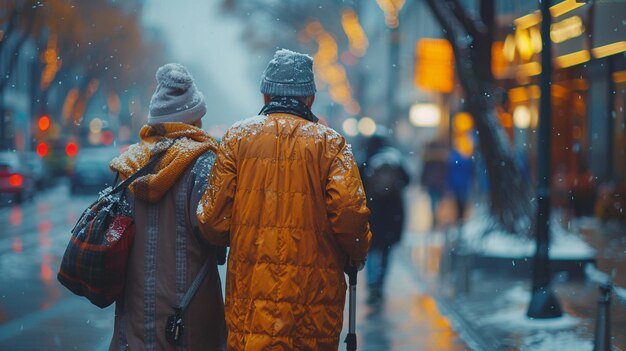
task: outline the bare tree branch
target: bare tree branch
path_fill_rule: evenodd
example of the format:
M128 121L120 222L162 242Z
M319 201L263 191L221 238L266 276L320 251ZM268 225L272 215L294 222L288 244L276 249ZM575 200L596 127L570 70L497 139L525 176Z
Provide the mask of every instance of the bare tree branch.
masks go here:
M458 0L446 0L447 3L453 14L464 28L467 33L472 37L477 38L486 34L487 30L484 24L480 20L476 20L470 17Z
M20 51L23 45L25 44L31 33L30 32L34 22L34 20L31 16L28 21L26 29L21 35L12 49L12 52L7 66L5 70L0 77L0 91L3 91L6 86L11 78L11 74L17 63L17 60L20 54Z
M460 82L466 92L478 90L474 85L475 79L472 69L473 64L471 59L472 53L470 49L470 45L474 38L468 38L468 34L464 28L453 13L452 9L447 5L447 1L433 0L426 0L429 7L441 25L443 29L445 37L450 41L454 52L454 58L456 67L456 71L459 77Z
M9 38L12 34L15 28L15 27L17 20L19 10L17 5L15 5L12 9L10 14L9 17L6 28L4 31L3 36L3 40L0 40L0 53L2 52L3 48L6 44L8 42L7 38Z
M456 0L426 0L426 2L443 28L446 37L453 47L456 71L465 92L466 100L465 108L473 117L479 140L479 145L490 182L490 205L491 213L501 226L510 232L527 233L532 210L529 184L522 178L505 134L497 119L495 105L493 76L491 72L491 49L493 28L488 28L482 32L476 27L479 35L474 36L470 35L473 25L466 29L468 21L472 21ZM493 0L481 0L481 15L485 25L493 26Z

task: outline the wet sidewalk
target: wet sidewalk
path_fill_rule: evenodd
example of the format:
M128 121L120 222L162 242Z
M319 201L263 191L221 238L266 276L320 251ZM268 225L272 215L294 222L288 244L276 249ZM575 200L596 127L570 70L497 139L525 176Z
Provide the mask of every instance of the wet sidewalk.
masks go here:
M535 351L552 350L592 350L599 293L597 284L586 280L567 280L566 276L556 273L553 286L563 308L563 317L549 320L530 319L525 316L530 298L530 280L503 275L488 274L479 270L469 271L467 285L459 284L463 272L456 271L442 272L440 265L442 261L443 232L429 233L408 233L402 251L413 263L415 277L429 288L429 292L435 296L442 311L452 322L456 330L460 330L465 340L476 350L531 350ZM617 270L616 283L623 284L626 253L620 233L615 232L613 236L605 229L601 235L597 232L605 227L586 224L580 235L597 250L598 267L605 271ZM610 310L611 318L612 344L614 350L626 350L626 308L614 298Z
M567 274L554 273L553 287L564 311L564 317L551 320L531 320L525 316L530 298L531 280L510 274L496 274L474 269L465 272L451 270L451 262L442 258L449 258L449 253L443 253L445 238L443 228L432 232L429 227L432 219L429 209L429 198L419 187L413 186L406 195L409 214L402 245L398 249L397 255L404 256L411 262L414 278L436 299L439 310L446 316L457 332L473 350L520 350L547 351L559 350L592 351L599 292L598 285L586 279L571 280ZM561 212L559 224L567 231L573 233L596 251L595 257L598 270L609 273L615 271L615 284L626 288L626 226L622 223L602 223L592 218L570 220ZM613 350L626 350L626 308L613 296L611 308L611 330ZM438 220L445 227L452 222L454 209L445 200L439 205ZM468 210L470 217L476 215L473 207Z
M471 350L455 331L449 318L442 314L434 297L427 292L427 287L416 279L412 263L409 256L401 253L405 249L399 246L390 259L390 263L385 290L385 301L382 306L375 308L367 305L365 301L367 296L364 270L358 274L357 295L357 321L356 325L357 341L357 350L362 351L452 351ZM344 341L348 328L348 309L346 300L343 332L341 336L341 344L339 350L346 350Z

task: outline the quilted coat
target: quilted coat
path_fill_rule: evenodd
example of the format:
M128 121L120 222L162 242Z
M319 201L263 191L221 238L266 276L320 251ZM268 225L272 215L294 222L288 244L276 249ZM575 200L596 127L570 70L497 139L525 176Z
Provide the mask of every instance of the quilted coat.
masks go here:
M226 319L229 330L228 348L232 350L337 350L343 321L346 285L343 269L349 257L358 260L365 259L371 240L368 219L369 214L361 180L350 146L341 135L329 128L286 113L275 113L268 116L259 116L237 123L226 132L206 191L198 207L198 219L201 230L211 244L230 245L226 285Z

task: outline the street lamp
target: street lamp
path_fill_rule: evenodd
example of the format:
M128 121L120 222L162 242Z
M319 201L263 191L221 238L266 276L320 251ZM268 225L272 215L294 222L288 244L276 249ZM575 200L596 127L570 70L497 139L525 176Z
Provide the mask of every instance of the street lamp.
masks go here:
M541 58L542 72L540 78L540 87L541 91L540 108L538 159L537 212L536 225L536 249L533 264L533 279L531 300L528 307L527 316L531 318L554 318L562 316L562 311L556 296L550 287L551 277L549 252L550 238L549 234L550 226L550 149L551 143L550 139L551 127L551 76L552 70L550 28L551 24L550 1L541 1L541 8L542 21L541 25L542 47Z

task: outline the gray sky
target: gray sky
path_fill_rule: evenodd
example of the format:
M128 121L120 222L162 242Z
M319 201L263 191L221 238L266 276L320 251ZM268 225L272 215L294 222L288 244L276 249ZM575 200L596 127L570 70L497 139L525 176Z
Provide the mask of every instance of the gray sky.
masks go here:
M236 121L256 114L262 106L262 98L258 90L261 72L253 72L251 63L260 59L258 55L250 52L241 41L241 31L236 19L219 12L219 1L193 0L146 0L143 17L145 25L159 28L173 60L187 66L196 80L197 87L203 92L207 101L208 111L204 120L205 126L215 123L229 125Z

